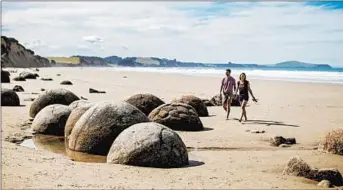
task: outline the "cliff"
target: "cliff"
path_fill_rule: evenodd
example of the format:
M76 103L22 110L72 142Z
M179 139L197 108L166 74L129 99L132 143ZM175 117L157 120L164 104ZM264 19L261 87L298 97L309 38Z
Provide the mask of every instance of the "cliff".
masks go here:
M1 63L3 67L18 67L22 68L35 67L48 67L52 66L48 59L45 58L38 55L35 55L34 51L27 49L22 45L15 39L13 38L9 38L5 36L1 36L1 54L2 56Z
M331 69L332 67L330 65L326 64L314 64L302 62L296 61L285 61L287 62L283 62L275 64L276 67L281 68L310 68L314 69L312 68L325 69Z
M69 67L81 67L79 66L88 67L94 66L99 67L104 66L108 66L108 65L104 59L100 57L89 56L85 56L75 55L77 56L65 57L48 57L48 58L51 62L56 63L56 66Z

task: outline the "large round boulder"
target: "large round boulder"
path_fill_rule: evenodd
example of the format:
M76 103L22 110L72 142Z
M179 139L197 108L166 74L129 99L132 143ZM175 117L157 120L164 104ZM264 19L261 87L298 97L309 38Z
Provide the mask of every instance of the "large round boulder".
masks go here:
M328 133L324 138L320 144L319 149L321 151L334 154L343 155L343 128L339 128Z
M18 96L17 93L10 89L6 89L2 88L1 91L1 106L18 106L20 105L20 101Z
M141 123L133 125L125 130L117 137L113 143L107 156L107 162L110 163L131 165L164 168L181 167L189 163L187 149L181 138L172 130L158 123L150 122L152 123Z
M132 96L125 101L127 102L134 106L143 112L144 114L149 115L151 111L164 103L161 99L151 94L139 94Z
M71 103L69 106L71 109L77 109L75 108L91 105L95 104L93 103L92 103L86 100L84 100L80 99L82 100L77 100Z
M107 102L101 102L96 104L86 111L79 119L75 124L73 128L69 137L68 147L72 150L86 153L102 155L107 155L108 152L113 142L118 135L124 130L130 126L137 123L148 122L147 116L135 107L128 103L124 102L113 103Z
M71 108L72 110L69 116L65 126L65 131L64 135L67 141L68 139L69 141L69 136L71 132L75 125L75 124L80 118L89 108L93 106L93 104L89 103L87 104L81 105L75 108Z
M40 76L38 74L25 71L24 71L18 75L20 76L18 77L22 77L26 79L35 79Z
M10 73L7 71L1 70L1 83L10 83Z
M54 90L50 90L46 91L43 93L37 98L35 100L31 105L29 113L30 117L34 118L40 110L49 105L56 104L68 105L77 100L79 100L79 99L75 94L68 90L64 89L52 89Z
M170 104L164 104L158 107L151 112L148 117L151 121L159 123L168 127L175 130L188 131L196 131L203 130L203 125L198 115L193 107L189 105L181 103L172 103Z
M53 104L55 105L50 105L45 107L40 111L39 112L34 119L31 127L32 131L38 134L43 134L52 135L63 136L66 122L71 112L71 110L68 106L57 104Z
M182 103L187 104L193 107L196 111L200 117L205 117L209 115L207 108L204 102L199 98L195 96L191 95L185 95L178 99L175 99L171 102L174 103Z

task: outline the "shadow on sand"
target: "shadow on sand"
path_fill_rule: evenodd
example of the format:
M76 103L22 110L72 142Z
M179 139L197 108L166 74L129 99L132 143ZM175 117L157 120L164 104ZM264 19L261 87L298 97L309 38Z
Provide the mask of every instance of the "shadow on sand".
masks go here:
M245 122L242 122L242 124L256 124L270 126L274 125L277 126L281 126L296 127L301 127L298 125L286 124L283 122L277 121L261 120L249 120ZM238 120L237 118L236 120Z
M184 168L186 168L200 166L205 164L205 163L201 161L189 160L189 164L185 166L181 167Z

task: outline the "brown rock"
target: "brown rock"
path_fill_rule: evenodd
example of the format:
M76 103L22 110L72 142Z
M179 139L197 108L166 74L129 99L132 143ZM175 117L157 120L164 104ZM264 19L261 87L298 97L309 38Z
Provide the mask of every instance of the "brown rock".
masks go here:
M126 100L124 100L137 108L142 111L145 115L149 115L151 111L164 103L161 99L151 94L139 94L132 96Z
M201 117L205 117L209 115L207 108L203 101L199 98L195 96L191 95L185 95L181 97L181 98L173 100L172 103L182 103L187 104L191 106L196 110L197 114Z
M61 83L59 84L64 85L73 85L71 81L65 80L66 81L61 81Z

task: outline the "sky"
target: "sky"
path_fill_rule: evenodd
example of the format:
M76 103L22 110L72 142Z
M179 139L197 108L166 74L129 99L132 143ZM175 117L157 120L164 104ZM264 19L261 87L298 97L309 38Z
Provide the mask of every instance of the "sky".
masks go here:
M65 56L80 55L104 57L114 55L125 57L135 56L148 57L156 57L208 63L248 63L271 64L291 60L295 60L312 63L329 64L335 66L343 66L343 2L225 2L159 2L155 1L143 2L111 2L107 1L99 2L22 2L2 2L2 35L15 38L26 47L34 50L36 54L43 56Z

